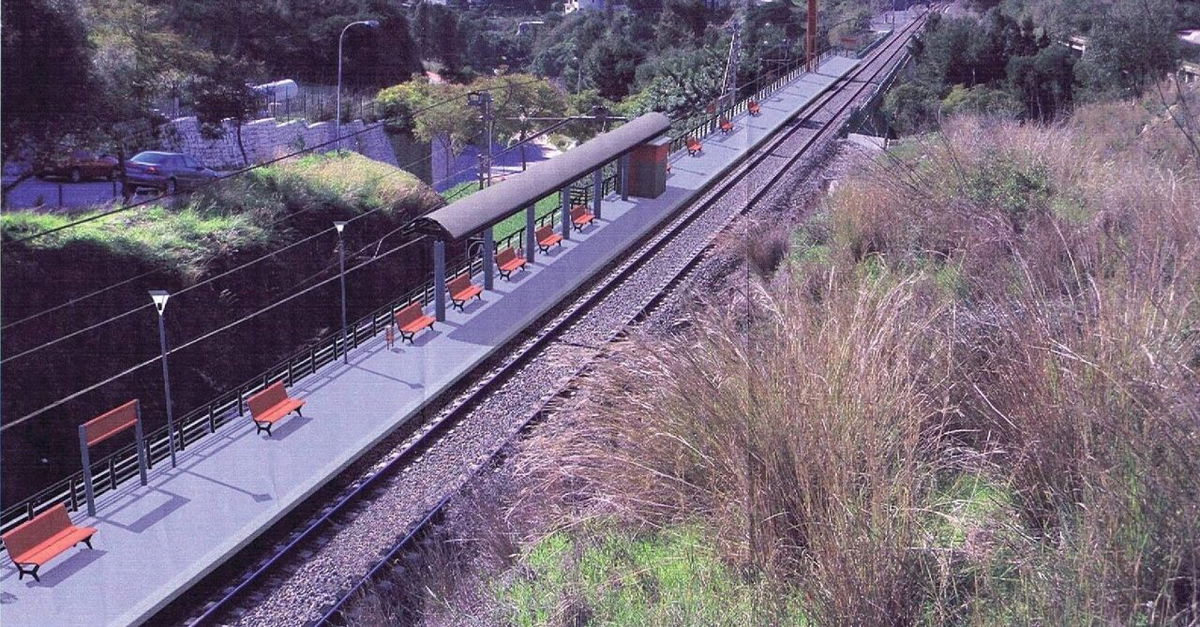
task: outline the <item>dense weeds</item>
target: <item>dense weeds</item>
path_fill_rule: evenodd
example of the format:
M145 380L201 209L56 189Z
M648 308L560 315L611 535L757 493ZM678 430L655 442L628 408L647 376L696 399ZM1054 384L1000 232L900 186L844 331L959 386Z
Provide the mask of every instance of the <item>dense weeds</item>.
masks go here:
M781 263L772 242L748 253L744 282L712 297L680 336L627 341L586 387L588 399L560 427L533 438L513 465L514 489L499 497L508 513L539 511L538 529L494 524L527 545L499 580L539 580L520 566L540 551L537 535L561 529L575 537L660 534L697 528L741 579L777 600L747 617L754 622L792 622L798 615L817 624L1041 623L1050 624L1188 624L1200 621L1200 271L1200 189L1194 163L1150 159L1143 144L1063 126L1048 128L960 117L938 134L905 143L841 186L793 237ZM498 592L495 623L523 616Z

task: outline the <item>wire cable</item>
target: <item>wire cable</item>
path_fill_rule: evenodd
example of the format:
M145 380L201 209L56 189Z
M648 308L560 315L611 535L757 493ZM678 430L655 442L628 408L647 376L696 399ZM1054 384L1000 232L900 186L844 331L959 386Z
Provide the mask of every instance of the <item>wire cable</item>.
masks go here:
M220 177L204 183L199 187L206 187L239 175L334 144L338 144L346 139L374 130L384 125L383 121L349 133L344 133L334 139L250 166L235 170ZM106 217L158 202L165 198L174 197L184 193L178 191L173 194L168 194L104 212L16 239L12 240L11 244L24 242ZM468 97L469 91L428 105L410 113L412 118L441 106ZM515 87L531 84L543 79L532 79L524 82L507 84L503 87L511 91Z
M161 355L132 366L113 376L86 387L0 427L0 432L10 429L48 411L117 380L131 373L161 360ZM168 356L175 353L258 316L340 278L340 275L325 280L264 308L256 311L236 321L204 334L177 347L172 348L167 351ZM417 243L421 240L417 239L405 243L347 270L346 274L353 272Z
M5 330L63 308L80 303L87 299L98 295L154 273L156 271L149 271L108 286L83 296L49 308L16 321L4 325L0 330ZM324 230L313 235L261 256L232 269L188 287L175 294L179 294L199 287L274 256L324 233ZM402 173L409 173L407 169L433 158L431 154L408 163L396 170L377 176L366 184L377 183L388 177ZM314 209L315 205L294 212L272 223L268 229L296 216ZM378 207L350 218L347 222L352 222L384 208ZM0 360L1 364L22 355L18 354ZM90 328L118 319L115 316ZM142 309L140 307L125 313ZM65 339L72 336L66 336L59 339ZM457 176L460 172L450 176Z

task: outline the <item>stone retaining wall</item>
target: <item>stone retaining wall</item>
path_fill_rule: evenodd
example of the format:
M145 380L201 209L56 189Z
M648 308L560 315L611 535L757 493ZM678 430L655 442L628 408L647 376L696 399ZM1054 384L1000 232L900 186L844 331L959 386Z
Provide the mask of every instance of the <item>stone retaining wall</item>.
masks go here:
M335 127L333 122L321 122L309 125L303 119L279 123L275 118L265 118L243 123L242 138L249 164L260 163L307 148L331 142L334 138ZM220 170L235 169L246 166L237 142L236 127L228 120L223 123L223 132L218 139L207 139L201 134L198 120L194 116L175 119L164 125L164 149L192 155L209 167ZM381 125L376 125L363 133L364 125L361 119L342 123L343 149L353 150L373 159L398 166L392 147ZM331 144L317 150L326 151L335 147Z

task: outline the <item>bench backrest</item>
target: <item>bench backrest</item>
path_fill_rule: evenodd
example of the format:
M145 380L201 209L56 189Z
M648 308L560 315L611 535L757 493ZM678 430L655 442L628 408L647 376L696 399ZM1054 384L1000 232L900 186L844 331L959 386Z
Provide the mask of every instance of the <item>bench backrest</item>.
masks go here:
M537 229L535 232L535 237L539 242L544 240L554 234L554 229L551 225L547 225Z
M57 533L73 526L64 505L60 503L19 526L2 536L2 541L12 557L25 553L34 548Z
M88 446L93 446L135 425L138 418L138 400L134 399L83 424L86 442Z
M447 286L447 290L452 294L457 293L467 288L471 285L471 279L467 274L463 274L450 281Z
M722 127L730 126L732 125L730 120L726 118L721 118L719 122Z
M571 210L571 217L574 219L582 216L588 213L587 207L582 205L574 205Z
M276 382L265 389L251 396L247 402L250 408L252 415L260 415L266 412L276 405L287 400L287 395L284 386L282 382Z
M415 302L397 311L394 317L396 323L399 327L403 327L408 324L416 320L424 315L423 307L420 302Z
M498 264L502 265L515 259L517 255L513 248L507 248L496 255L496 260Z
M689 148L700 145L700 143L696 138L688 137L685 143Z

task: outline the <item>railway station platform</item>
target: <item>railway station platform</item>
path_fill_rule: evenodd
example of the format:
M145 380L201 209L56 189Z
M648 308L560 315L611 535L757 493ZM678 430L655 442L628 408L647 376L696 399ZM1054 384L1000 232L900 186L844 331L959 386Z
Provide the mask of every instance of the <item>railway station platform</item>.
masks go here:
M684 151L672 156L666 192L654 199L607 197L601 219L517 273L459 311L448 310L446 321L418 334L414 343L387 348L382 334L350 354L348 365L336 361L296 384L288 393L306 400L302 417L292 416L277 424L271 437L257 432L249 418L229 424L189 446L179 457L176 469L162 462L152 469L146 487L132 481L98 499L96 517L73 512L73 523L97 528L91 551L81 545L54 559L40 570L41 581L21 580L7 555L0 566L0 623L7 627L34 625L127 625L143 623L259 535L438 395L617 257L643 235L657 228L757 145L783 127L793 115L854 68L858 60L832 56L815 73L804 74L761 102L762 115L734 118L735 130L702 138L704 153L693 158Z

